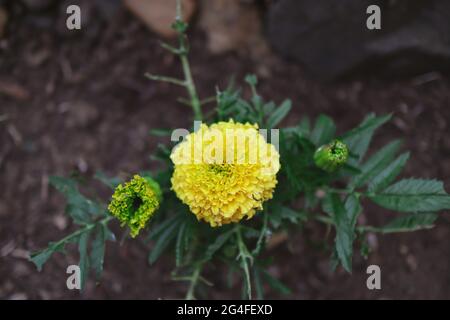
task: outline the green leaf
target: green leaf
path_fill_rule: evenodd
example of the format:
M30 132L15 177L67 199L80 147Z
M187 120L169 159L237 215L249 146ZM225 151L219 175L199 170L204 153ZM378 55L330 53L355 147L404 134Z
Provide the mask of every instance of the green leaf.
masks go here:
M385 188L391 183L395 180L395 179L401 172L409 158L410 154L409 153L405 153L401 155L394 161L378 174L370 183L368 189L369 192L377 192Z
M356 188L360 187L370 181L380 173L393 159L401 144L401 140L397 140L390 143L384 147L376 153L368 160L361 166L361 173L352 180L351 185Z
M362 210L362 208L358 198L355 194L350 194L347 198L345 202L345 209L350 226L354 229L356 225L357 221L357 219Z
M91 223L96 216L104 215L105 211L99 204L88 199L82 195L79 191L75 180L56 176L52 176L50 179L50 183L59 191L64 194L67 200L66 212L71 216L75 223L80 224L86 224Z
M263 113L266 115L270 114L275 111L276 106L274 102L272 101L269 102L264 104L263 109Z
M256 75L252 74L249 74L245 76L245 82L247 82L250 86L254 87L258 84L258 80Z
M309 136L310 134L310 120L308 117L304 117L300 122L298 126L298 132L299 136Z
M83 291L85 287L86 281L88 276L89 266L88 245L90 233L92 232L88 231L86 232L85 232L80 235L78 248L79 250L79 264L81 276L81 290Z
M318 147L331 141L334 136L336 131L336 127L333 120L329 117L324 115L320 115L316 121L313 131L311 133L311 141Z
M297 224L301 221L303 222L307 220L307 215L304 211L300 211L294 210L288 207L279 205L274 205L269 216L269 220L271 225L276 229L278 229L282 223L286 220L290 221L293 224Z
M104 258L105 252L105 242L108 240L114 240L115 238L114 236L105 224L101 223L96 227L95 232L95 236L92 242L91 247L90 260L91 266L95 273L97 281L99 280L103 271Z
M171 136L173 130L169 129L165 129L157 128L155 129L151 129L149 130L149 134L155 136L160 137L164 137Z
M176 266L178 267L181 266L183 258L185 247L184 248L185 240L185 233L187 226L187 222L181 224L177 237L177 239L175 249Z
M165 231L171 226L178 223L177 220L181 219L179 215L175 215L170 217L169 217L165 220L159 224L155 226L150 230L150 234L147 240L155 240Z
M264 298L264 292L262 284L262 282L259 270L258 268L254 268L253 271L253 279L256 295L256 299L259 300L263 300Z
M380 228L379 232L384 233L389 233L406 232L415 231L423 229L429 229L434 227L434 223L438 217L438 215L434 213L424 213L420 214L412 214L400 217L394 220L385 226Z
M387 122L391 119L391 115L381 116L383 117L377 117L373 114L371 114L356 128L351 130L340 137L343 142L346 143L351 153L357 155L358 160L350 160L349 163L353 165L363 159L364 156L370 144L373 135L375 130Z
M160 256L176 237L180 224L180 220L176 219L173 224L170 225L158 235L154 246L150 253L148 258L149 264L153 264Z
M370 199L382 207L393 210L403 212L433 212L446 209L450 209L450 196L445 192L443 184L441 181L434 180L414 179L404 179L390 186L378 194L369 195Z
M287 99L270 115L267 121L268 128L275 128L287 115L291 109L292 108L292 104L291 100Z
M337 194L331 194L331 202L334 215L334 219L336 227L336 231L335 246L336 250L339 260L346 271L351 272L352 268L352 253L353 249L352 246L354 238L354 229L351 224L352 223L348 217L343 203Z
M32 261L36 266L39 272L40 271L41 271L43 266L48 260L52 255L52 254L56 252L60 252L64 250L65 242L50 242L48 248L45 249L40 251L36 252L30 254L30 261Z
M216 252L223 247L233 234L234 230L230 230L223 233L216 237L216 238L207 248L204 256L204 260L206 261L211 260Z

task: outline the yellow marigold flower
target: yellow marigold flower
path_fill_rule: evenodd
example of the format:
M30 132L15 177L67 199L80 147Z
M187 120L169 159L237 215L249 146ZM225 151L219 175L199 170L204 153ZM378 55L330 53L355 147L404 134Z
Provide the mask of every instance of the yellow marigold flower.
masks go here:
M172 179L172 188L180 199L187 204L199 220L204 220L214 227L239 221L246 216L249 220L262 206L263 202L272 198L273 191L277 183L276 174L280 168L279 154L273 144L267 143L265 139L258 131L258 125L236 123L231 120L227 122L221 122L208 126L204 124L195 132L190 134L172 151L171 158L175 167Z
M124 184L120 184L115 190L108 208L111 214L117 218L121 223L122 226L126 225L130 228L132 237L136 236L142 228L144 228L147 222L159 206L161 199L161 191L159 185L155 181L148 177L142 177L138 175L135 175L132 180Z

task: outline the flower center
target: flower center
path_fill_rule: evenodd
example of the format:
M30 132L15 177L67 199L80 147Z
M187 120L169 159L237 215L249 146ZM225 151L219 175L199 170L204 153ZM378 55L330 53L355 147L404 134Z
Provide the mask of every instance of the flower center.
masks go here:
M218 175L229 175L230 173L230 169L231 169L229 164L210 164L209 166L209 170Z
M142 199L138 196L135 196L132 203L132 208L133 212L136 212L143 203Z

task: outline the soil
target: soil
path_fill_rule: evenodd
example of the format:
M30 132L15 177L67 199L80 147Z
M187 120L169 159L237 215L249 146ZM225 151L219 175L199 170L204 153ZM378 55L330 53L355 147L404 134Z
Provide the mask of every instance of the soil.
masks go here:
M184 95L183 91L170 85L151 82L142 75L146 72L175 75L181 71L177 60L159 46L159 39L124 9L119 9L112 18L91 19L86 30L70 33L61 29L61 10L28 14L20 10L10 15L6 37L0 40L0 299L132 299L183 298L187 285L169 279L174 261L167 255L151 267L146 263L150 246L138 241L108 244L103 277L98 285L91 278L84 294L66 290L66 266L77 261L76 248L70 248L68 257L56 253L39 273L27 259L28 252L45 247L48 242L62 237L75 228L64 215L64 198L47 185L50 175L68 175L75 170L88 177L100 169L111 176L156 167L148 158L157 145L165 139L148 136L151 128L190 127L190 109L176 102L175 97ZM267 98L279 102L288 97L294 101L293 112L284 125L295 124L304 116L314 117L321 113L333 116L342 132L357 124L369 112L394 113L394 120L383 128L376 137L374 145L379 146L395 138L403 138L405 148L413 153L404 175L442 179L450 191L450 82L448 77L437 72L413 78L393 79L376 79L367 74L335 83L319 83L304 73L302 66L281 59L273 54L261 61L236 53L213 55L205 50L205 34L195 25L189 36L192 41L191 63L200 95L206 97L213 95L216 84L224 87L233 75L239 82L247 72L261 75L260 91ZM310 299L450 299L450 215L444 212L434 229L412 233L370 237L375 250L367 261L355 256L353 275L346 274L343 270L329 271L329 254L323 241L327 231L319 226L312 224L266 254L276 261L269 271L289 285L293 292L287 298L269 290L268 298ZM206 277L216 285L209 289L209 298L240 298L239 281L231 291L225 286L223 269L208 269ZM371 264L380 265L382 273L382 290L369 291L366 286L366 267ZM393 213L368 204L363 217L370 223L378 225L394 217ZM102 190L106 200L109 191ZM120 228L113 228L120 237Z

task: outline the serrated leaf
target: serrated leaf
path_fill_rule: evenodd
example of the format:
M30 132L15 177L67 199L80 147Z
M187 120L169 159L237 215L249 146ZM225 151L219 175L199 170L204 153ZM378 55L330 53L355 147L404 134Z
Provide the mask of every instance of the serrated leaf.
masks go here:
M446 209L450 209L450 196L445 192L443 184L441 181L434 180L414 179L404 179L390 186L378 194L369 195L370 199L382 207L393 210L403 212L433 212Z
M166 229L162 231L156 239L155 244L150 253L148 258L149 264L153 264L160 256L176 237L178 229L180 225L180 220L176 219L173 224L169 225Z
M401 172L409 158L410 154L408 152L401 155L395 160L390 164L375 177L372 180L369 185L368 190L370 192L377 192L385 188L395 180L395 179Z
M90 259L91 268L94 270L97 280L99 280L103 271L104 258L105 252L105 242L110 239L111 232L108 230L107 226L103 224L99 224L95 230L95 236L92 242L91 248Z
M336 131L336 127L333 120L329 117L325 115L320 115L316 121L315 125L310 137L312 142L318 147L331 141L334 136Z
M380 228L379 232L384 233L389 233L406 232L415 231L423 229L428 229L433 227L435 222L438 217L438 215L434 213L425 213L421 214L412 214L400 217L395 219L387 225Z
M373 136L375 130L387 122L391 119L391 115L377 117L373 114L369 114L366 118L359 126L351 130L340 137L343 142L346 143L351 153L357 155L358 159L349 159L349 163L353 165L357 163L362 160L369 146Z
M52 186L65 195L67 202L66 211L77 224L87 224L93 222L93 218L105 214L105 210L97 203L83 196L79 191L75 180L56 176L53 176L49 179Z
M307 221L307 216L306 212L294 210L288 207L278 205L274 205L269 216L269 221L272 226L276 229L278 229L284 220L288 220L295 225L301 221Z
M352 268L352 255L353 247L352 247L354 236L354 229L351 224L351 222L347 215L344 205L341 200L337 194L330 194L331 201L336 229L335 247L339 260L346 271L351 272Z
M369 182L381 172L393 159L401 144L401 140L397 140L390 143L384 147L376 153L361 166L361 173L352 180L351 185L356 188L360 187Z
M41 271L44 265L52 255L52 254L56 252L60 252L64 250L65 243L61 242L50 242L47 248L43 250L36 252L30 254L30 261L32 261L36 266L39 272L40 271Z
M292 104L291 100L287 99L269 116L267 122L268 128L275 128L287 115L291 109L292 108Z
M214 254L223 247L233 234L233 230L229 230L219 235L207 248L204 256L204 260L206 261L211 260Z
M80 274L81 280L80 278L81 290L83 291L85 287L86 281L88 276L89 266L88 246L89 238L91 233L90 231L86 231L80 235L78 247L79 253L79 260Z
M359 200L357 196L353 194L350 194L347 198L345 202L345 209L347 216L347 218L352 229L353 231L355 227L357 222L357 219L362 210L362 208Z

